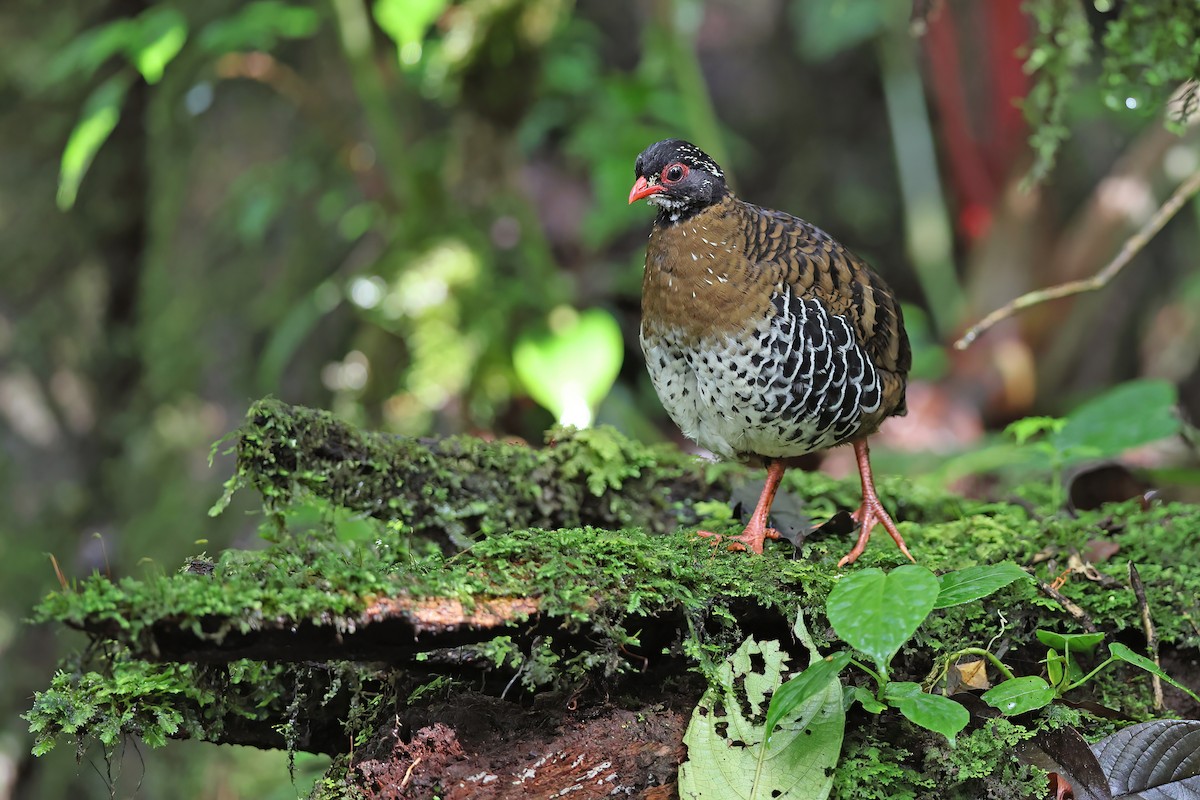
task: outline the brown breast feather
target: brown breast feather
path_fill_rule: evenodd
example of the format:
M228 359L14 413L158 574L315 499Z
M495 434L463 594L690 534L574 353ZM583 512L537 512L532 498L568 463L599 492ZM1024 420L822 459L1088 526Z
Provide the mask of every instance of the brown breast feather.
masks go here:
M696 339L721 333L736 334L750 321L772 313L772 297L787 283L799 296L819 298L833 314L847 317L858 340L870 356L883 382L883 403L878 413L863 421L862 437L874 432L886 416L905 413L904 392L912 357L898 302L884 281L859 258L815 225L787 214L754 206L731 196L679 223L652 228L643 282L643 331L650 337L660 330L673 329Z

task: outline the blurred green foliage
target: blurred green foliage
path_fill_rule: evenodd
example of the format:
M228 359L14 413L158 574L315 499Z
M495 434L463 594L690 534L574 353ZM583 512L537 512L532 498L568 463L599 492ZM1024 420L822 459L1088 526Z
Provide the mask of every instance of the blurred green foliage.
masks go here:
M1168 0L1027 0L1025 7L1036 24L1036 34L1030 44L1025 69L1036 78L1023 105L1032 127L1030 142L1036 157L1029 177L1040 181L1053 169L1058 150L1071 133L1065 107L1090 62L1094 44L1087 6L1102 14L1112 14L1099 37L1103 50L1099 83L1105 104L1112 110L1133 111L1144 117L1160 114L1169 101L1173 102L1165 121L1179 133L1200 105L1200 6Z

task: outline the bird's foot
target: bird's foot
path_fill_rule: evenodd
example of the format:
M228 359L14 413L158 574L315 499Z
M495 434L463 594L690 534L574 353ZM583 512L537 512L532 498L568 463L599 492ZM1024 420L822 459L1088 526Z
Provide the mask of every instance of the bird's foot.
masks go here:
M781 537L777 530L763 526L757 526L752 523L740 535L730 536L707 531L697 531L696 536L711 539L714 547L718 546L725 541L729 541L728 550L733 551L748 550L756 554L762 554L764 542L768 539L776 540Z
M901 551L910 561L915 562L895 524L876 496L864 497L863 505L850 515L860 526L859 537L853 549L839 561L838 566L840 568L853 563L865 550L875 524L882 524Z

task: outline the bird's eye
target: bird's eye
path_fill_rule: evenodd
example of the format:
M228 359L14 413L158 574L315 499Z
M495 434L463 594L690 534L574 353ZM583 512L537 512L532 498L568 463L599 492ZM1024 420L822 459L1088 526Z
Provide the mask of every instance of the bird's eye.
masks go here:
M687 167L681 163L676 163L669 166L663 171L662 176L663 181L667 183L675 183L683 179L687 172Z

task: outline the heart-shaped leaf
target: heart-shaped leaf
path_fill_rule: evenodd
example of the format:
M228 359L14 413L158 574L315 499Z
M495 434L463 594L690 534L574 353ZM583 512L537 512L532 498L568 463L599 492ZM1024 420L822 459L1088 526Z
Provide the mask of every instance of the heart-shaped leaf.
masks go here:
M1127 727L1090 746L1107 778L1112 795L1117 800L1124 798L1147 800L1200 800L1200 720L1156 720Z
M375 20L383 31L394 40L400 50L415 45L419 46L428 30L448 4L447 0L376 0L373 8ZM402 63L409 61L401 51Z
M1054 698L1056 693L1043 678L1036 676L1025 676L1004 681L983 694L981 699L1007 716L1016 715L1047 706Z
M899 567L888 573L876 568L865 569L842 578L830 593L826 603L827 617L838 635L855 649L870 657L886 676L888 663L903 644L911 637L933 608L940 589L937 578L925 567L910 564Z
M1032 580L1031 576L1013 562L1002 562L994 565L979 565L947 573L939 577L940 589L934 608L939 609L962 604L986 597L1004 586L1021 579Z
M596 408L612 387L622 364L624 348L620 327L612 315L601 309L592 309L579 313L564 307L550 313L550 331L522 336L514 346L513 361L516 373L532 398L554 414L560 424L586 427L591 424Z

